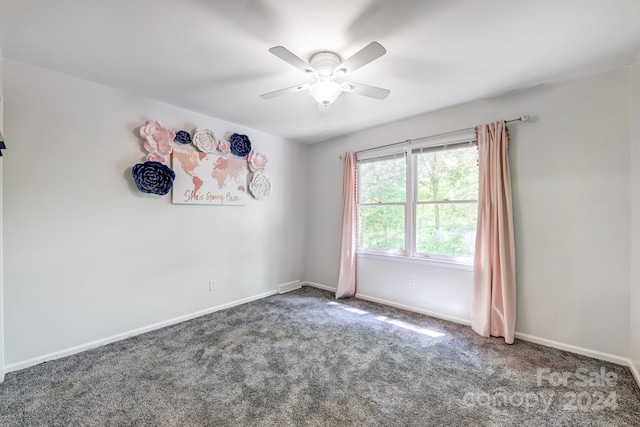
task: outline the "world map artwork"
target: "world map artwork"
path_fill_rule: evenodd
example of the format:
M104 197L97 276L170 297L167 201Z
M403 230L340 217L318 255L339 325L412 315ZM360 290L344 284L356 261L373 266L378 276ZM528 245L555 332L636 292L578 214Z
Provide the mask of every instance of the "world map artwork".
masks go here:
M176 176L173 186L172 200L174 204L241 205L245 204L247 180L247 163L245 158L230 157L190 150L173 149L172 166Z

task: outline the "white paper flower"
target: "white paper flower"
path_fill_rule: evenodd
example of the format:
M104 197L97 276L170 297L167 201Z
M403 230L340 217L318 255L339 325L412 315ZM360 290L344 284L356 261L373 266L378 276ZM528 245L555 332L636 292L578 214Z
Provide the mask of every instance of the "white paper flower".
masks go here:
M265 199L270 195L272 187L271 179L270 175L260 172L255 173L251 182L249 185L249 189L252 195L258 200Z
M212 130L205 128L197 128L192 139L193 145L201 151L207 153L213 153L217 149L218 145L215 135Z

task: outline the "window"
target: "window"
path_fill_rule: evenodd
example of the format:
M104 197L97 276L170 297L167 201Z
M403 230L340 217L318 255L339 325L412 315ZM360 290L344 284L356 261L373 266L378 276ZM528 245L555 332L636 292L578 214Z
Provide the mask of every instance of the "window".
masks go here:
M383 253L418 258L426 258L467 263L472 263L475 246L478 183L477 148L468 142L445 146L412 149L410 152L362 160L358 161L359 251Z
M406 162L404 154L372 160L358 162L358 203L359 219L359 247L388 252L404 253L405 249L407 190L407 184Z

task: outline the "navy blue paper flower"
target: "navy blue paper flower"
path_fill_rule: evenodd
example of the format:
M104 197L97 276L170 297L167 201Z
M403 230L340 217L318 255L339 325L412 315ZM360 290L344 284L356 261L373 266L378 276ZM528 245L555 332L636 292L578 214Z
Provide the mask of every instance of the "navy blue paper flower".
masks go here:
M176 132L176 137L175 135L174 141L180 144L190 144L192 140L191 135L187 132L183 130L179 130L181 131Z
M231 152L235 155L240 157L244 157L248 155L251 151L251 143L247 135L233 133L229 139Z
M162 163L154 161L147 161L147 162L134 165L132 169L132 174L137 187L142 192L151 194L164 195L168 193L172 187L175 177L175 172L169 167Z

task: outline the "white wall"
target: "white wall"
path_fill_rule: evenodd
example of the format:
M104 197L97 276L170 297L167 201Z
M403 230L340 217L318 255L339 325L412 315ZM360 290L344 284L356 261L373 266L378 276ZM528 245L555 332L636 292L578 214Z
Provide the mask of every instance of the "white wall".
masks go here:
M382 126L311 146L309 153L309 204L307 230L307 280L334 287L337 279L341 201L341 174L340 153L469 127L499 119L510 119L531 113L533 122L509 124L512 141L510 152L517 252L517 332L614 355L626 356L629 337L629 240L630 222L629 187L629 69L624 69L564 83L534 88L457 108ZM413 307L448 317L470 320L471 274L465 271L359 258L359 294ZM407 277L416 278L415 288L408 287Z
M632 86L631 95L632 99L631 120L631 204L631 270L630 293L630 337L629 356L635 368L637 376L640 372L640 52L638 52L631 70L632 74ZM636 378L640 384L640 377Z
M6 155L4 185L6 366L212 307L275 290L277 284L303 278L306 169L306 148L284 139L120 91L5 59L4 63L5 131L12 150ZM263 201L250 200L245 207L171 205L170 198L145 195L136 189L130 175L131 166L145 158L137 130L151 118L173 129L210 127L220 136L234 132L248 133L255 148L269 156L268 172L273 176L274 188L270 199ZM218 280L218 292L208 292L208 279Z

